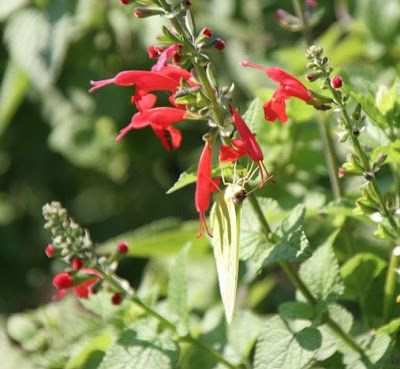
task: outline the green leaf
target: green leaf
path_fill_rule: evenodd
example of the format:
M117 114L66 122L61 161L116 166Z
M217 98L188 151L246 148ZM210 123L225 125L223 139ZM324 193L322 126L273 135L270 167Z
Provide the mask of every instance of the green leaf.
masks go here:
M198 231L198 221L192 221L182 222L176 219L168 218L150 224L133 231L122 234L117 237L111 239L100 245L101 252L107 253L111 253L115 248L118 243L123 241L132 246L129 249L128 255L134 257L148 257L174 255L178 254L182 247L189 242L193 243L191 250L191 255L205 255L209 253L209 244L207 238L195 238Z
M359 353L354 352L347 349L344 355L343 361L346 365L346 369L362 369L383 368L387 368L386 363L388 363L390 357L389 354L391 350L391 339L389 335L379 335L381 336L374 337L365 350L366 358L361 358Z
M356 299L359 301L364 301L373 280L379 276L382 271L386 266L386 262L382 258L370 253L359 253L355 255L344 264L342 266L340 271L345 284L344 299Z
M96 369L100 363L104 356L105 352L111 344L111 337L109 333L105 333L96 336L87 343L80 347L79 353L72 356L68 361L64 369Z
M308 303L299 301L295 301L297 302L292 302L284 303L279 306L279 312L280 316L286 320L304 319L308 320L312 320L314 314L313 309Z
M344 289L343 281L339 272L339 265L333 251L332 245L336 237L338 232L335 232L329 237L327 241L314 252L312 257L310 258L301 265L299 273L301 278L318 300L323 300L328 302L335 301L343 293Z
M320 341L320 336L317 329L300 329L295 333L284 320L277 315L267 321L259 338L256 345L254 363L254 369L297 369L305 367L312 359L314 355L314 350L318 345Z
M3 133L22 101L29 87L28 80L25 73L14 63L9 61L5 70L0 89L0 135Z
M400 140L395 140L395 141L389 144L390 145L379 146L375 148L371 155L371 162L375 161L378 156L381 152L385 152L388 154L386 160L385 159L385 164L392 163L400 163Z
M400 318L398 318L391 320L389 323L381 327L376 331L376 335L378 336L384 334L390 334L388 335L397 334L400 330Z
M212 241L217 270L220 291L228 324L232 321L235 306L239 261L239 244L240 222L240 213L241 203L236 205L233 201L237 190L242 190L241 185L229 185L226 189L220 193L217 200L214 204L210 216L211 229L213 236Z
M191 165L185 172L181 173L177 181L166 193L170 194L184 187L197 181L197 165ZM231 162L227 164L223 165L222 170L225 178L228 179L233 177L234 170L234 166ZM212 168L212 177L221 177L221 168L219 165ZM240 171L241 167L237 165L236 171Z
M242 358L247 358L250 354L253 347L258 337L261 332L262 326L262 319L251 311L239 311L235 316L229 328L228 333L228 342L229 346L233 348L238 355Z
M168 289L168 304L170 311L174 313L179 319L180 324L182 324L184 329L188 332L189 326L189 318L187 302L187 286L186 269L187 257L191 244L188 244L183 248L179 254L174 266L170 269Z
M303 230L303 223L305 215L305 207L302 205L297 205L283 221L280 232L281 234L281 241L276 246L264 248L264 251L260 248L255 254L262 262L261 267L266 267L272 264L283 261L297 262L302 261L311 256L311 252L308 240Z
M144 329L140 326L135 329L126 329L121 335L117 341L113 343L107 351L105 356L98 369L170 369L174 368L178 360L179 352L179 347L176 342L172 340L167 332L158 333L156 330Z
M333 355L337 351L339 347L345 345L341 339L337 335L328 325L324 324L318 328L322 335L322 345L318 350L315 356L316 359L321 361L325 360ZM333 321L337 323L342 330L346 333L349 332L353 324L353 316L344 308L340 305L336 304L329 304L328 307L328 311L330 316Z
M16 13L9 21L6 26L4 33L5 40L12 58L24 72L28 75L30 79L41 91L45 91L54 81L59 72L65 57L70 35L69 33L70 25L68 17L63 17L59 19L53 24L50 23L43 13L36 9L30 8Z
M262 102L260 98L256 97L257 98L253 99L245 113L242 116L244 120L252 132L258 133L258 129L261 127L265 126L265 120L263 111Z

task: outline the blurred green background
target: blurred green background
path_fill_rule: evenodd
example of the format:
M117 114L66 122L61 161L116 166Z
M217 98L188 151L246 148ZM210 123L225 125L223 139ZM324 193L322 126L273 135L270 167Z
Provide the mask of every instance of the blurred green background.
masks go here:
M135 111L130 103L131 89L111 86L89 94L89 81L110 78L120 71L131 69L149 69L154 62L148 58L146 48L156 43L155 37L164 21L158 17L138 20L133 16L133 6L122 6L118 0L0 0L0 7L0 241L0 313L9 313L22 310L50 300L53 290L51 283L54 268L43 252L50 238L43 228L41 208L47 201L60 200L79 223L90 229L94 241L102 242L153 221L169 217L184 219L197 219L193 201L194 185L169 195L164 194L174 183L181 172L197 162L202 146L201 135L208 130L202 121L179 124L185 138L179 151L167 152L149 128L131 132L118 144L114 142L119 130L128 124ZM236 82L235 104L245 109L254 95L265 98L269 96L274 85L258 72L241 68L239 62L246 59L264 65L277 65L304 79L305 67L305 43L300 35L281 29L273 19L277 7L292 12L291 1L256 0L191 0L198 28L205 26L227 42L227 48L214 58L219 79L227 84ZM330 56L333 64L340 67L348 81L358 76L372 79L377 84L391 84L400 69L400 0L324 1L319 3L320 20L312 33ZM317 209L332 197L315 121L315 114L309 107L297 109L298 101L290 101L289 110L298 112L287 125L265 123L268 129L260 139L265 148L267 167L279 172L279 186L266 188L263 194L274 198L286 209L304 201L311 210ZM137 285L145 259L131 259L123 264L122 274ZM319 242L319 233L311 227L309 236Z

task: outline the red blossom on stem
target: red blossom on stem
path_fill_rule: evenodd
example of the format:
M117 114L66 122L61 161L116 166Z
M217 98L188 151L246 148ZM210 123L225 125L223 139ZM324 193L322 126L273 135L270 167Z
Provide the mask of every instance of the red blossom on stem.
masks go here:
M215 42L215 48L220 51L224 50L226 46L225 42L221 39L219 37Z
M273 95L272 99L264 104L264 109L265 119L272 122L278 118L284 124L287 120L286 106L285 101L292 97L296 97L308 103L312 98L306 87L295 77L278 67L273 67L265 68L247 61L245 61L241 65L252 67L264 71L267 75L270 78L274 81L279 83L280 85Z
M111 300L113 305L119 305L121 303L122 299L122 295L119 293L114 293L112 296Z
M255 134L251 132L244 120L236 110L231 107L230 108L233 120L236 128L241 138L242 139L233 139L232 143L236 148L226 145L222 145L220 151L220 162L229 162L234 161L247 154L253 161L258 163L262 182L260 187L263 187L264 179L263 168L269 178L269 174L263 163L263 154L261 149L255 138Z
M46 255L50 258L54 253L54 246L50 244L46 246L45 251Z
M60 289L61 294L57 294L57 297L61 297L65 294L64 291L72 287L75 295L81 298L88 298L89 292L89 287L94 284L102 277L101 273L94 269L90 268L83 268L79 270L81 274L77 274L78 277L74 279L71 274L66 272L58 274L53 278L53 284L59 291ZM88 277L93 275L93 278ZM85 274L87 275L85 278Z
M123 242L122 242L118 244L118 250L119 252L124 254L128 252L128 247L127 243Z
M120 135L116 139L117 142L132 129L139 129L150 125L155 133L159 138L162 143L167 150L171 150L171 146L177 149L180 145L182 137L180 132L171 126L172 124L183 120L186 113L186 111L180 109L168 107L158 107L136 113L133 117L129 125L120 131Z
M78 258L77 258L73 260L72 265L74 270L80 270L82 268L83 264L83 263L82 259Z
M198 238L202 236L203 229L205 229L207 234L212 237L208 229L206 220L205 211L209 208L211 200L211 193L218 191L219 178L213 179L211 177L211 148L209 142L207 141L204 148L200 158L198 167L197 176L196 188L195 195L195 203L196 209L199 214L200 225L199 232L197 236Z
M331 82L331 86L336 89L342 87L343 83L342 77L338 75L336 75L332 77Z

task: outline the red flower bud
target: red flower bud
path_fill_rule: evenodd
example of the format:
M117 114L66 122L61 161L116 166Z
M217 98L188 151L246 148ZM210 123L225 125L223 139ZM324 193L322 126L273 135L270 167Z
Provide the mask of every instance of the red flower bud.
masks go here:
M127 5L129 2L129 0L120 0L121 3L125 5Z
M190 0L186 0L181 3L185 6L191 6L192 4Z
M181 59L182 57L178 54L174 54L172 58L172 62L174 63L178 63Z
M315 8L319 5L318 4L316 0L306 0L306 5L311 8Z
M153 45L149 47L147 51L148 51L148 54L151 59L157 59L159 55L158 50L154 45Z
M82 268L83 264L83 263L82 259L78 258L77 258L73 260L72 265L74 270L80 270Z
M343 84L343 81L341 77L342 76L336 75L331 79L331 85L332 87L338 89L336 88L341 88Z
M342 178L345 174L344 170L341 166L338 170L338 174L339 178Z
M358 136L360 133L359 129L354 129L353 131L353 135Z
M114 293L111 299L113 305L119 305L121 303L122 299L122 295L119 293Z
M221 51L226 47L224 46L226 46L224 41L222 39L218 38L215 43L215 48Z
M202 33L203 35L209 38L212 37L212 32L207 28L205 28Z
M50 258L51 258L54 252L54 246L50 244L47 247L46 245L45 251L46 255Z
M57 289L61 290L70 288L75 283L69 274L70 273L59 273L61 274L57 274L53 279L53 284Z
M127 253L128 251L128 245L124 242L122 242L118 244L118 251L121 253Z

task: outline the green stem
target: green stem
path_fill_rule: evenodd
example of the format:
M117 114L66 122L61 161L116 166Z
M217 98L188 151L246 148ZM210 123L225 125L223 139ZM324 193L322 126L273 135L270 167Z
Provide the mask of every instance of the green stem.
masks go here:
M303 32L307 43L309 45L311 45L312 41L312 37L310 28L308 22L308 20L305 13L303 4L301 4L299 0L292 0L292 3L295 10L295 12L300 21L302 25Z
M260 205L256 197L253 192L253 194L251 194L247 197L249 200L255 213L258 220L262 228L264 234L269 241L272 231L263 213Z
M333 141L327 126L327 121L324 121L321 117L318 121L321 136L323 143L323 148L325 159L326 160L331 184L335 200L341 199L343 195L341 184L339 181L337 172L338 166L337 157L334 148Z
M352 126L350 118L345 106L337 90L332 87L329 82L329 75L325 70L325 76L332 94L342 113L343 119L352 141L354 149L361 162L364 169L371 174L372 178L370 182L373 190L376 195L383 214L388 220L392 229L396 234L399 240L400 238L400 229L392 214L387 207L386 203L379 187L378 182L372 170L372 169L367 156L362 147L357 137L352 132ZM395 270L398 266L399 262L399 258L392 253L386 275L384 290L383 313L383 319L385 323L390 317L390 315L392 308L396 286L396 274Z
M396 270L399 266L400 260L399 256L392 251L391 254L388 268L385 281L384 292L383 316L383 321L385 322L389 321L392 312L394 296L395 291L396 287L397 275Z
M184 336L179 336L178 329L175 324L168 320L142 301L135 295L131 291L127 291L118 281L113 278L113 276L103 271L101 267L98 267L97 270L101 273L103 277L117 292L122 293L128 296L130 300L141 308L149 315L153 317L158 320L161 324L175 333L178 337L178 341L183 342L189 343L203 351L207 355L219 362L229 369L237 369L237 366L233 364L227 360L217 352L213 350L192 336L190 333Z

